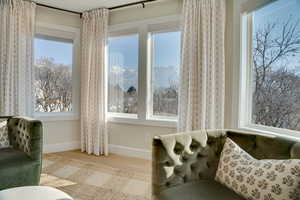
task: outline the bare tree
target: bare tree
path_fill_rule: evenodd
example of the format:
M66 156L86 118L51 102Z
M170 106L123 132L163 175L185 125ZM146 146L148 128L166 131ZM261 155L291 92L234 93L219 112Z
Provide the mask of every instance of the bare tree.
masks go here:
M169 81L169 87L155 88L153 96L153 110L154 114L170 116L176 116L178 112L178 80L175 80L170 78Z
M67 112L72 110L72 71L70 66L58 64L55 64L53 59L49 58L42 58L37 61L35 68L36 71L35 76L35 99L36 97L35 110L37 112Z
M296 71L291 70L289 61L300 52L300 38L299 25L298 21L294 23L289 19L288 21L282 24L278 23L267 24L262 28L257 30L254 34L253 47L254 83L253 106L253 119L254 123L275 127L292 129L296 130L300 130L300 78Z

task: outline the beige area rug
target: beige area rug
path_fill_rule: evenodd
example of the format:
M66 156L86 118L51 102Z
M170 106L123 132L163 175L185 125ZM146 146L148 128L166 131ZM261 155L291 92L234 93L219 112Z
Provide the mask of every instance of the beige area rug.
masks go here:
M44 155L43 164L43 170L41 180L41 185L54 187L67 193L75 199L73 200L149 200L151 192L150 178L151 176L151 166L150 161L139 159L129 158L115 155L111 155L107 157L99 157L85 154L78 151L67 152L48 154Z

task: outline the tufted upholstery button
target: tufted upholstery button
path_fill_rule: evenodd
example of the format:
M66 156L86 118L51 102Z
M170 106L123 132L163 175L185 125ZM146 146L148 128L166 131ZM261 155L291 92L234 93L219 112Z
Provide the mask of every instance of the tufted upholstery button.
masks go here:
M185 154L183 157L182 155L182 159L185 163L188 159L188 158Z
M215 144L215 141L209 140L207 143L207 145L211 146L211 145Z
M191 167L191 171L193 171L197 168L196 167L195 165L191 165L190 169Z
M198 153L197 156L198 159L204 157L205 157L202 153Z
M176 144L173 151L174 151L175 154L179 155L183 152L184 148L181 144L177 143Z
M193 140L190 146L191 151L195 151L200 148L200 144L197 142Z
M210 168L210 164L207 162L206 164L207 168Z
M202 179L203 177L202 173L199 173L198 176L199 179Z
M181 174L181 170L179 168L175 168L174 170L174 174L178 175Z
M185 177L184 175L183 180L184 183L188 181L188 177L186 175Z

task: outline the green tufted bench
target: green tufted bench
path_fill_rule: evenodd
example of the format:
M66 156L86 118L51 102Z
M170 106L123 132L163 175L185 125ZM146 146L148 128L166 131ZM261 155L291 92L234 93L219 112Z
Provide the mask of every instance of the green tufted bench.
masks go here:
M293 158L300 159L300 144L298 141L289 139L283 137L267 136L236 130L205 130L203 134L207 134L207 145L203 147L193 139L190 148L194 153L190 156L183 151L183 146L177 142L175 146L174 151L180 158L182 165L177 165L174 169L172 175L167 178L166 167L174 167L174 162L168 154L160 138L156 136L153 141L152 170L152 189L153 199L166 200L241 200L244 199L214 180L220 156L226 137L229 137L254 157L258 159L289 159Z
M0 190L15 187L21 186L38 185L40 178L42 162L42 124L40 121L22 117L0 117L1 121L7 118L8 122L8 131L11 148L0 149Z

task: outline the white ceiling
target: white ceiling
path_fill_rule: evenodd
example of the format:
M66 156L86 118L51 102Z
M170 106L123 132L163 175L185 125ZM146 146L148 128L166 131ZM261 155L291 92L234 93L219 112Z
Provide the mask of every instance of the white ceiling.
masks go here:
M107 8L116 6L129 3L141 1L139 0L33 0L37 3L38 3L51 6L60 8L74 11L78 12L82 12L88 10L96 8L104 7L108 7Z

